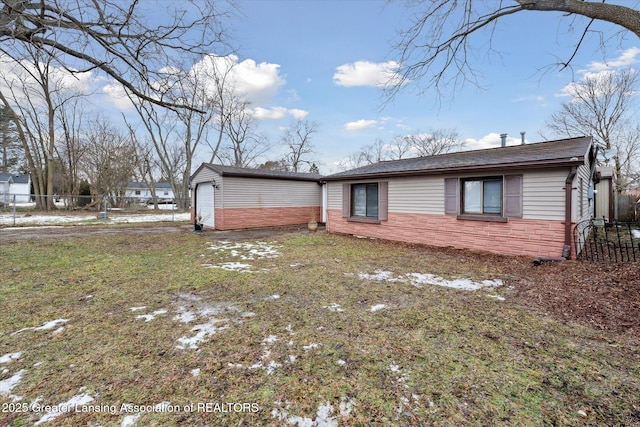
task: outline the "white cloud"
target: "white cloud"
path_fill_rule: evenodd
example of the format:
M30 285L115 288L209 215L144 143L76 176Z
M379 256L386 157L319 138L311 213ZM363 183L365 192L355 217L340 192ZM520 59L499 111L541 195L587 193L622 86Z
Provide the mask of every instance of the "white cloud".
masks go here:
M25 60L18 62L4 55L0 55L0 90L8 94L13 90L13 94L17 103L26 102L27 93L35 105L44 105L44 101L41 95L42 91L39 84L31 75L38 75L36 67L32 62ZM83 94L88 95L91 91L92 84L96 80L95 75L91 72L78 72L76 73L54 65L49 65L49 86L51 91L62 95L79 94Z
M269 108L257 107L253 109L253 115L259 120L278 120L290 116L298 120L304 119L308 114L308 112L303 110L297 109L288 109L284 107L273 107Z
M640 47L632 47L622 52L621 55L611 61L603 62L592 61L588 66L586 70L582 70L583 73L594 72L599 72L613 69L629 67L639 62L640 51Z
M369 120L362 119L355 121L346 123L344 127L346 131L357 131L373 127L377 124L378 124L378 121L374 120Z
M465 139L463 145L462 149L465 151L475 150L500 147L501 145L501 139L500 134L496 133L490 133L479 139L469 138ZM517 145L521 145L521 137L519 136L517 137L507 136L506 143L507 146Z
M114 106L120 110L128 111L133 109L133 105L131 101L127 96L123 87L123 86L118 83L104 85L102 89L103 93L107 96L109 100Z
M401 84L401 78L398 72L400 68L400 63L393 61L389 61L381 63L375 63L367 61L358 61L354 63L341 65L337 67L333 79L336 85L349 87L358 86L386 87L389 86Z
M209 80L208 84L213 92L215 83L211 75L226 76L226 82L229 88L235 88L239 95L246 97L249 101L256 105L260 105L269 102L286 82L279 74L280 65L265 62L257 63L250 58L240 62L236 55L222 56L208 55L192 67L191 74L198 76L200 80Z
M604 62L600 62L594 61L589 64L586 69L580 70L582 77L580 82L572 82L563 87L556 95L559 97L570 97L574 98L581 81L590 80L597 80L601 78L606 78L612 74L622 69L629 68L640 61L640 48L636 47L632 47L624 51L616 58L610 61Z

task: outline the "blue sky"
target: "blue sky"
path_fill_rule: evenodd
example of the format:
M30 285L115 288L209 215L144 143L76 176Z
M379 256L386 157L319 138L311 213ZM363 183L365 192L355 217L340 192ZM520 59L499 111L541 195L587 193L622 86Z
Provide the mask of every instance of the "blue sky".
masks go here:
M560 72L556 69L544 72L543 67L569 58L586 22L582 20L574 21L557 13L525 12L502 19L492 38L492 49L500 54L488 55L481 51L473 65L481 72L482 89L469 85L455 93L449 92L440 98L432 89L420 93L410 84L390 103L383 105L382 90L368 83L363 68L383 64L397 58L391 47L398 30L409 26L411 14L402 3L372 0L308 1L241 0L238 4L243 16L233 22L235 41L239 46L238 61L253 60L256 66L274 65L279 80L277 89L270 98L261 98L258 106L266 110L280 108L306 112L305 118L319 123L319 131L314 137L317 158L324 172L337 171L335 163L361 146L373 143L378 138L389 140L395 136L436 128L456 128L469 149L499 145L499 133L507 132L515 144L520 138L520 131L527 131L527 142L541 141L545 120L568 98L559 96L572 79L579 80L585 73L606 68L623 56L623 66L633 66L640 54L634 50L639 44L635 36L608 46L605 57L599 47L599 36L589 36L573 62L573 68ZM261 120L260 126L272 139L278 140L282 127L289 125L291 114L281 118ZM609 24L595 23L591 28L611 36L617 29ZM480 48L488 44L488 38L481 35L474 39ZM573 33L566 29L572 24L576 25ZM349 76L356 71L362 71L359 75ZM340 81L340 70L345 70Z
M433 129L456 129L467 150L500 145L500 133L509 133L508 143L519 144L521 131L526 131L527 142L537 142L552 136L545 132L545 121L563 104L571 99L567 94L572 81L579 81L586 75L637 66L640 56L640 44L636 36L628 33L625 38L613 37L620 29L608 23L595 22L568 70L561 71L547 66L570 58L587 21L549 12L521 12L501 19L490 38L486 33L473 36L472 64L478 72L479 88L470 84L454 91L450 88L439 94L424 81L409 83L391 102L385 103L380 83L394 76L397 53L391 48L399 30L408 28L414 10L405 9L405 2L381 0L237 0L238 13L224 24L233 36L231 42L237 49L232 57L228 52L214 52L191 69L207 68L207 61L229 61L235 64L233 78L237 88L250 102L261 132L276 144L293 119L304 119L318 123L318 131L313 137L316 161L322 173L338 172L337 163L378 139L389 142L395 137L423 132ZM91 92L95 112L121 122L121 112L135 122L135 112L118 84L94 71L71 77L59 69L60 79L85 92ZM195 156L194 169L203 161L208 161L211 155L205 144ZM277 146L260 161L282 158L282 148ZM162 15L164 0L157 0L153 11ZM6 77L15 71L4 62L0 66ZM485 4L496 5L498 0L487 0ZM606 49L601 49L601 38L605 41ZM149 20L160 19L150 15Z

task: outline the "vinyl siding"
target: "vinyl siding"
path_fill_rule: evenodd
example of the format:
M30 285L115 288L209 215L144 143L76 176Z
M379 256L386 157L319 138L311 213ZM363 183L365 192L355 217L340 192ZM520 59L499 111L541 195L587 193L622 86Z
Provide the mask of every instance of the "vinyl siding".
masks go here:
M322 190L320 185L315 182L287 180L232 177L224 177L224 208L261 208L307 206L320 206L322 199Z
M572 222L579 222L583 220L588 219L592 216L593 210L593 200L589 200L588 193L589 188L592 184L590 181L590 169L585 159L585 165L581 165L578 170L573 182L574 196L572 202L573 208ZM583 209L581 213L579 207L580 205L580 191L582 191ZM580 179L582 179L583 185L581 190L580 185Z
M214 200L215 204L215 208L222 208L223 197L222 197L224 189L222 177L211 169L204 167L206 168L202 168L198 174L194 176L191 182L192 190L192 195L191 206L195 206L195 190L196 184L205 182L209 183L215 180L218 187L215 191L215 196Z
M563 221L565 217L565 182L570 170L570 168L562 169L531 171L523 174L523 218L528 219L540 219L559 220Z
M517 171L498 171L485 174L473 174L451 175L379 179L389 181L389 213L432 214L440 215L444 214L444 178L449 177L456 177L463 178L489 176L508 174L517 174ZM525 171L521 172L523 176L523 219L564 220L565 193L564 188L566 178L569 172L568 168ZM333 182L328 182L328 209L342 209L342 182ZM378 180L348 181L352 183L365 182L374 182Z

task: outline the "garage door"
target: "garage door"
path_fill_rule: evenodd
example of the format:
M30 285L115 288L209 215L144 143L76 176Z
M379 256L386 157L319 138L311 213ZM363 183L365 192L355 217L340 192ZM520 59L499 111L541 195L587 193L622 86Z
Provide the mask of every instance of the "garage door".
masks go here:
M197 187L196 200L196 215L202 215L202 222L206 227L215 228L214 207L214 189L211 183L199 183Z

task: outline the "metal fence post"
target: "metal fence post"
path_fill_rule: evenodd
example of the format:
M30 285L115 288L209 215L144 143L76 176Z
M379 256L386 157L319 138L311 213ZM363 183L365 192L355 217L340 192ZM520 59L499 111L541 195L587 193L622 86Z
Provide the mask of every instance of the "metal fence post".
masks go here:
M17 225L16 224L16 196L14 193L13 198L13 226Z

